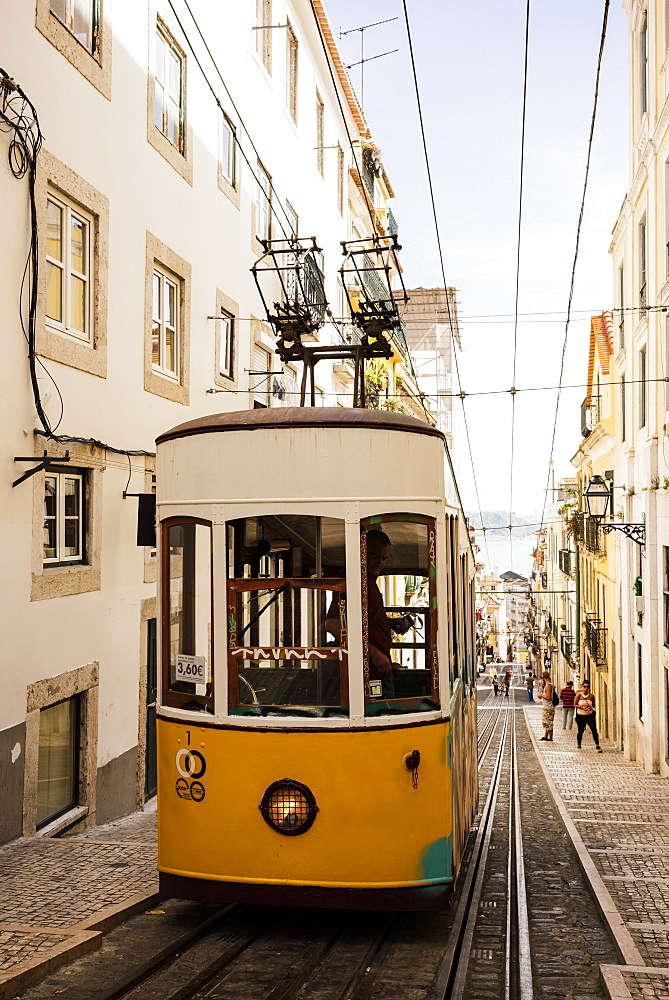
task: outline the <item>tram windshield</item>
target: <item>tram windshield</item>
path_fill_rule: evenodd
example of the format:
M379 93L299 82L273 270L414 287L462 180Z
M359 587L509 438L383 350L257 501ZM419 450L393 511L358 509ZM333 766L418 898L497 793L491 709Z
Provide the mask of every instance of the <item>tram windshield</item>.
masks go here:
M364 626L363 631L365 697L365 714L369 716L403 714L411 712L432 711L440 708L436 634L437 620L436 597L435 530L433 520L419 515L397 514L367 519L362 525L361 552Z
M228 640L230 713L234 715L348 717L348 658L346 637L345 558L345 524L339 519L291 514L278 514L237 520L228 524ZM336 637L326 629L327 610L334 606L343 626Z

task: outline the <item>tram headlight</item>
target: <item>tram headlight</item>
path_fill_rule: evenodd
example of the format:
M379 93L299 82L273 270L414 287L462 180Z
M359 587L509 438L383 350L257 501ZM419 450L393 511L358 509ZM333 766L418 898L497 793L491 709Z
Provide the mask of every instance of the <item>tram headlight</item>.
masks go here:
M271 784L265 792L259 808L265 820L272 829L281 834L293 836L306 832L314 822L318 809L314 796L308 787L292 779L283 779Z

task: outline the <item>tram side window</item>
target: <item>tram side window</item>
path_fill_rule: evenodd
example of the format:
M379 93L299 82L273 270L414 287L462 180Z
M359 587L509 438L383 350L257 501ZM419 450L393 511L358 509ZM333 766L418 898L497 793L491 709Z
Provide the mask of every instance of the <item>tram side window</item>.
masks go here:
M363 636L366 715L384 715L436 710L440 705L437 655L436 564L435 525L433 519L411 514L399 514L370 518L362 524L361 554L363 597Z
M163 570L163 704L187 710L213 712L212 615L212 544L211 525L190 520L186 522L168 524L164 527Z
M295 514L275 514L235 520L227 526L228 570L228 654L230 713L234 715L348 717L348 658L346 637L345 558L345 525L341 519ZM333 607L341 628L328 632L325 621L333 616Z

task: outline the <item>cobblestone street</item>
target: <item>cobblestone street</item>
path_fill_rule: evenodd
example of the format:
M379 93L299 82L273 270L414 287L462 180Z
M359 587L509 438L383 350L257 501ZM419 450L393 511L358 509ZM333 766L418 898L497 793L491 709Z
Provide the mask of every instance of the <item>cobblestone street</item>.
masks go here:
M64 838L22 838L0 848L0 873L3 889L0 905L0 998L13 997L18 991L64 962L68 962L99 947L103 933L131 913L151 905L157 897L156 848L156 816L155 809L124 818L75 836Z

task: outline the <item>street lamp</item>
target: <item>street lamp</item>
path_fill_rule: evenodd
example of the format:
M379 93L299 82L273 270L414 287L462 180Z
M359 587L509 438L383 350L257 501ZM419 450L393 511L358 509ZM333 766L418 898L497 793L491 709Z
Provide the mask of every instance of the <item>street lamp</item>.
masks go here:
M625 524L609 523L605 524L601 523L606 514L611 494L611 490L601 476L595 475L591 479L584 493L589 516L592 517L605 535L614 530L620 531L640 545L645 545L645 523L629 523Z
M585 498L589 516L599 521L606 515L607 509L611 494L608 485L599 475L594 475L590 481L585 492Z

